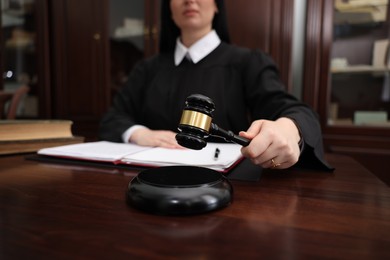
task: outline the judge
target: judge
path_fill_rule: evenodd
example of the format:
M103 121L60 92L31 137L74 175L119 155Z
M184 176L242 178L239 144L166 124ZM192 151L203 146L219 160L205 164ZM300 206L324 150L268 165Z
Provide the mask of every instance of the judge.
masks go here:
M99 133L100 139L116 142L134 143L139 145L183 149L176 141L175 137L186 97L192 94L202 94L214 100L216 109L213 113L213 121L222 128L230 130L250 140L250 144L242 149L242 153L254 163L264 168L283 169L293 166L307 167L328 170L332 168L324 161L321 130L316 114L307 106L285 91L285 87L279 78L278 69L270 57L261 51L247 49L230 44L226 23L226 15L223 0L162 0L161 16L160 54L142 61L133 70L126 84L115 98L112 106L102 119Z

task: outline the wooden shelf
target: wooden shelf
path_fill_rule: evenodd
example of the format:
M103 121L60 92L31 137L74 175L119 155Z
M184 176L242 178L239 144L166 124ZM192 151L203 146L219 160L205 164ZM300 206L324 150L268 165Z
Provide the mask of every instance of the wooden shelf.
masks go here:
M353 10L358 8L373 7L387 5L389 1L385 0L353 0L349 1L337 0L335 2L335 6L336 10L343 11L348 11Z
M384 127L389 128L390 126L390 121L379 123L381 122L375 123L369 123L359 124L355 124L352 119L339 119L333 120L329 119L328 121L328 125L331 126L342 126L361 127Z
M335 74L348 73L383 73L390 72L390 67L376 67L368 65L358 65L354 66L351 66L335 68L331 68L331 73Z

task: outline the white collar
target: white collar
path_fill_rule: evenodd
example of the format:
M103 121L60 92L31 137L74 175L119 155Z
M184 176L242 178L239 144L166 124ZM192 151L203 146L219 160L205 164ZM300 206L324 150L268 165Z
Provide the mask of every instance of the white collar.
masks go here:
M177 38L174 56L174 61L176 66L178 66L186 55L189 55L193 63L197 63L213 51L213 50L217 48L221 41L214 29L206 35L188 48L187 48L181 43L180 38Z

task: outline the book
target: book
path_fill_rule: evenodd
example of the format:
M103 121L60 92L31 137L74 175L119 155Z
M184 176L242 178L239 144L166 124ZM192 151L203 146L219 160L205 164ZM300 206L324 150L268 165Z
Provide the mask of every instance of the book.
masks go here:
M148 147L131 144L107 142L108 141L98 141L40 149L37 153L39 155L64 158L79 160L84 160L104 162L109 162L113 164L122 164L146 167L155 167L181 165L204 167L216 170L222 172L227 172L231 169L243 159L241 152L241 145L230 143L208 143L204 149L200 150L193 150L185 148L181 149L172 149L157 147Z
M0 120L0 141L6 141L29 140L43 139L66 138L73 138L71 127L73 122L69 120Z
M66 138L50 138L42 139L20 140L14 140L0 141L0 155L36 152L41 149L46 148L60 146L64 145L75 144L84 142L84 137L73 136Z
M73 136L71 127L72 127L73 122L69 120L0 120L0 155L9 154L23 153L36 152L41 149L46 148L80 143L84 142L84 137Z
M390 64L390 58L389 47L390 41L387 39L383 39L381 40L376 40L374 43L372 58L372 64L374 67L383 68L389 68Z

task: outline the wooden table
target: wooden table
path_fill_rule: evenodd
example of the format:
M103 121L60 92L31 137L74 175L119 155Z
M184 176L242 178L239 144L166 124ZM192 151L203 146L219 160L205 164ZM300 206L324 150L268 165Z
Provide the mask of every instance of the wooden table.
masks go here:
M234 201L229 207L207 214L183 217L162 216L152 215L132 209L125 202L125 193L128 183L137 174L136 170L108 169L83 166L54 164L25 160L23 156L0 157L0 259L137 259L141 258L164 259L318 259L390 259L390 189L362 166L349 157L328 154L328 160L336 169L334 173L292 170L286 171L264 171L259 182L241 181L232 181L234 188Z

